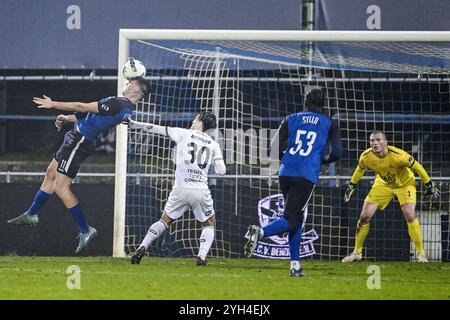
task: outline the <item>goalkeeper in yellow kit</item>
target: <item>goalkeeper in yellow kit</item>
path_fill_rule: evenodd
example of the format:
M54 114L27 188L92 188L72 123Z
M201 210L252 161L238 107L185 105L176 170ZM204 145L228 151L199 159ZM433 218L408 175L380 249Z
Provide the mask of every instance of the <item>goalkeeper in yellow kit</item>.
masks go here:
M355 189L358 182L362 177L367 169L373 170L376 174L375 182L365 200L359 220L357 224L355 246L353 253L342 260L342 262L350 262L362 260L362 249L366 238L369 232L369 223L377 209L384 210L395 195L399 201L402 212L408 224L408 232L416 247L418 255L418 262L428 262L423 246L422 234L419 222L415 216L416 192L415 179L413 171L417 173L426 187L425 195L437 200L441 194L435 184L433 183L422 165L406 152L398 148L392 146L388 146L385 134L381 131L374 131L370 137L370 148L363 152L359 159L359 163L353 175L350 183L345 193L345 202L349 201L351 196Z

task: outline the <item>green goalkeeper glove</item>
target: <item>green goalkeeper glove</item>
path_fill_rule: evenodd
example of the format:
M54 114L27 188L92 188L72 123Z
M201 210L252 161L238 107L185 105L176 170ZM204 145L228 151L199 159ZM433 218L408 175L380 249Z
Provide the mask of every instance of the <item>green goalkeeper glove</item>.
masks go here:
M425 196L431 196L431 199L436 200L440 198L440 191L435 184L431 181L424 185L426 186Z
M356 184L354 184L350 182L345 192L344 201L345 203L349 202L350 199L352 195L356 188Z

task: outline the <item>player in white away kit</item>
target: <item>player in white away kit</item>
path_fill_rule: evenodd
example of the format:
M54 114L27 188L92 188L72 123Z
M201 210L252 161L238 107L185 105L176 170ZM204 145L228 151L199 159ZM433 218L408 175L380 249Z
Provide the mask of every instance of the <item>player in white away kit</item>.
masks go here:
M176 161L175 182L164 209L160 220L151 225L139 248L131 256L131 264L139 264L150 244L160 236L174 221L182 216L187 209L191 207L196 218L202 225L202 231L200 239L200 246L197 258L197 265L207 265L206 256L214 240L216 223L212 197L208 185L207 173L212 163L217 174L224 175L226 170L221 150L218 143L213 140L205 131L216 128L216 118L214 114L203 110L195 118L190 129L166 127L130 120L129 127L137 129L141 129L153 133L167 136L176 143Z

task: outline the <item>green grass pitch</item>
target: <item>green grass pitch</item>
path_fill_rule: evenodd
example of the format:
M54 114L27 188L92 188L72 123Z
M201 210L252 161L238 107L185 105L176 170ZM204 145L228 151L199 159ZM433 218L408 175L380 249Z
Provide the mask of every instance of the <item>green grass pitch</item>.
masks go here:
M144 258L140 265L131 265L128 259L116 259L108 257L87 257L73 258L51 257L27 257L7 256L0 258L0 299L118 299L189 300L282 300L315 299L450 299L450 264L446 263L421 264L410 262L362 262L351 264L336 262L309 260L303 262L306 278L290 278L289 273L289 261L254 259L209 259L210 266L198 267L193 259ZM80 289L68 289L66 283L71 274L67 274L67 268L74 264L80 268ZM381 289L368 289L367 284L368 279L372 274L367 272L370 265L375 265L379 267L381 279Z

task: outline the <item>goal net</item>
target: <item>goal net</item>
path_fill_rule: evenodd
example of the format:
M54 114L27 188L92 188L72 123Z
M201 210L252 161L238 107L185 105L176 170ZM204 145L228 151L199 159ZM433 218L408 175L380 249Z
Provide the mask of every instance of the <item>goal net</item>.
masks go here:
M408 34L397 33L395 39L387 32L365 33L358 39L359 33L343 33L348 41L332 41L343 37L331 32L253 32L139 31L121 32L120 64L130 55L144 62L152 91L137 107L133 119L165 126L189 128L198 111L209 110L218 117L218 129L212 133L221 146L227 168L225 177L210 175L210 186L216 209L216 237L209 256L232 258L242 257L248 224L264 225L279 217L283 211L283 199L277 186L278 152L269 148L281 120L289 114L302 111L305 92L314 87L322 88L326 94L326 114L339 121L345 155L336 163L322 167L322 174L310 202L301 247L301 256L337 260L353 251L356 224L365 198L374 180L373 173L368 171L348 204L343 203L343 193L357 164L359 154L369 147L369 134L376 129L384 131L390 144L408 152L421 163L441 190L441 199L435 202L423 197L424 188L419 179L416 212L421 223L426 251L431 260L449 260L449 225L450 135L450 46L448 33L430 33L429 37L419 34L412 43ZM118 129L115 220L115 256L122 256L135 250L153 222L159 219L174 182L174 146L168 138L122 127ZM384 211L378 211L371 223L371 230L365 244L364 255L367 259L396 260L415 260L415 253L398 202L394 200ZM173 257L191 257L197 253L201 228L191 212L186 212L171 228L148 249L151 255ZM265 258L289 259L287 237L279 236L261 241L254 255ZM121 89L123 79L118 80Z

